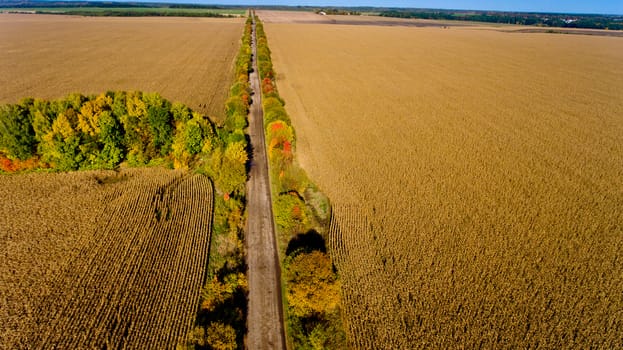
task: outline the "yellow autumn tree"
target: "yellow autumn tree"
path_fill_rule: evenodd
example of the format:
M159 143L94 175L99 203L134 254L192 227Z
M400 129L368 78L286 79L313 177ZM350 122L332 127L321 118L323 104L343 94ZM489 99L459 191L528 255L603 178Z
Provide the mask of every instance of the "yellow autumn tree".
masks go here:
M56 118L52 124L51 129L47 134L43 136L41 147L42 157L43 161L51 164L60 170L64 171L77 169L82 158L78 151L80 139L73 125L72 110L68 110L66 113L62 113Z
M224 276L223 281L221 281L215 276L211 281L207 283L202 292L202 298L201 309L207 311L212 311L217 306L226 303L238 291L246 292L248 288L248 285L246 277L243 273L231 273Z
M339 306L340 300L340 286L336 275L333 270L333 265L328 255L320 251L314 251L310 253L301 253L292 259L286 272L287 286L287 298L290 309L293 314L298 317L307 317L316 314L322 314L332 312Z
M229 325L224 324L219 322L213 322L206 328L206 342L212 349L217 350L235 350L237 347L235 330Z
M110 109L113 102L111 97L110 97L105 94L101 94L94 99L86 101L82 106L78 115L78 124L77 126L79 131L92 137L100 134L100 117L102 112Z

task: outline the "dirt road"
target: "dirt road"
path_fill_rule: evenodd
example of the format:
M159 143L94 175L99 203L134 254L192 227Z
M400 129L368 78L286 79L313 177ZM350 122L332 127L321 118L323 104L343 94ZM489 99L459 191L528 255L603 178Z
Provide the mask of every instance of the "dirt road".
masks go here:
M246 237L249 286L249 298L247 348L252 349L285 349L285 338L284 334L279 261L276 246L274 225L271 201L270 184L263 126L263 114L261 102L261 93L257 65L255 25L254 23L252 37L253 71L250 75L250 83L254 94L249 116L249 132L252 149L252 162L249 180L247 184L248 202L248 216Z

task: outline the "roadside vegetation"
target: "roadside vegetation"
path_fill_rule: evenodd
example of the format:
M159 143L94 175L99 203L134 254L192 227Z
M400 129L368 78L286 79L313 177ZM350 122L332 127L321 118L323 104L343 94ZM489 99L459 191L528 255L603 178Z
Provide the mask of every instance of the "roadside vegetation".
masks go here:
M214 180L216 194L215 199L214 217L206 282L201 295L200 305L194 327L187 337L186 341L178 345L178 349L243 349L246 330L247 301L248 287L246 271L244 240L246 194L245 189L247 178L248 145L247 136L244 131L248 124L247 118L250 100L249 73L251 66L251 36L252 24L250 16L246 21L242 41L235 65L235 79L226 103L226 117L224 123L217 131L223 146L205 158L199 170L204 172Z
M263 24L256 18L258 66L260 79L264 114L264 120L272 190L273 210L278 237L278 245L282 268L282 280L285 290L287 341L292 349L342 349L346 347L346 338L342 323L340 280L325 243L331 213L328 198L322 194L296 162L295 155L296 140L295 133L284 107L285 103L278 93L274 80L275 76Z

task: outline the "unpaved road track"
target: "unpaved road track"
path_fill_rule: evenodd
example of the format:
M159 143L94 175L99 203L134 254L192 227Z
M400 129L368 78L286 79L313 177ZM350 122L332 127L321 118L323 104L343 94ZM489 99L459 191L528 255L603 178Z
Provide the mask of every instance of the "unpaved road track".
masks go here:
M247 250L249 288L249 298L247 348L252 349L285 349L285 338L284 334L279 261L276 247L275 234L272 210L268 167L263 126L263 114L261 102L261 93L257 65L255 24L254 22L252 37L253 71L250 75L251 87L254 93L249 116L249 131L250 139L253 150L250 176L247 186L248 195Z

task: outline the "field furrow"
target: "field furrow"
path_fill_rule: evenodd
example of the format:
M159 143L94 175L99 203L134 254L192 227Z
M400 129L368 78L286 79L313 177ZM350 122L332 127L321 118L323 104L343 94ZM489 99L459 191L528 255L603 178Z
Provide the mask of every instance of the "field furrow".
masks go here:
M135 349L148 347L157 348L172 348L187 332L195 315L200 290L205 278L212 209L212 186L205 176L155 168L123 170L120 175L113 172L80 173L83 178L94 180L87 185L98 190L99 197L108 199L97 204L88 215L96 215L91 227L74 233L77 237L88 235L89 241L76 240L71 250L59 254L57 263L64 263L66 268L54 272L46 293L41 294L34 310L19 324L12 324L2 343L8 348L120 348ZM49 180L46 175L40 177L25 175L22 181L46 184ZM55 239L62 240L66 231L53 229L49 243L54 248ZM72 201L64 201L60 209L80 214L82 208L71 206ZM82 192L65 192L66 196L79 202L82 198ZM22 300L2 298L8 306L19 306ZM9 256L28 253L32 248L26 246L22 251L16 250L9 252ZM2 287L3 296L15 289L16 285L8 284ZM21 237L16 233L3 238L9 244ZM26 207L16 215L27 215ZM56 181L63 174L56 174L51 178ZM36 226L29 228L37 233Z

